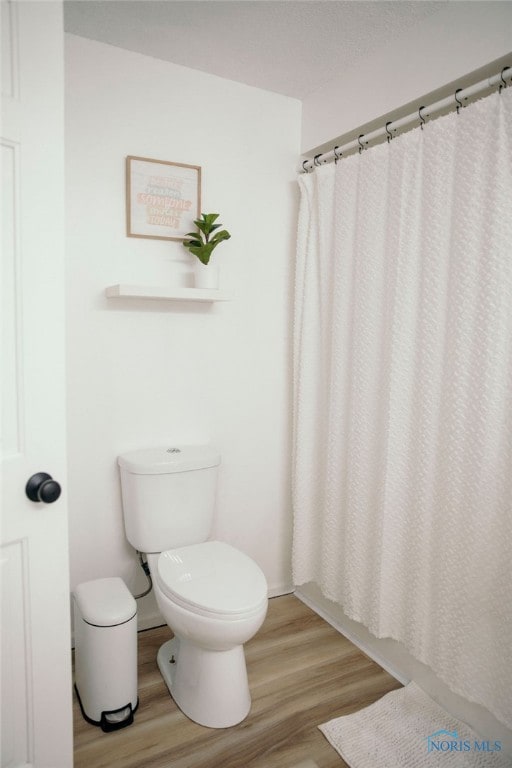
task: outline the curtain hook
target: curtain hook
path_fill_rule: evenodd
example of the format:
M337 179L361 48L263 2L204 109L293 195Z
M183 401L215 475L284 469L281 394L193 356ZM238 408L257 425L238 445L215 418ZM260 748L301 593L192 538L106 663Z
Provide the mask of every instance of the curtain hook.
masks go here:
M464 89L460 88L456 90L454 96L456 103L457 101L457 105L456 110L458 115L459 113L460 107L464 106L463 105L462 102L458 99L457 94Z
M507 84L503 76L503 73L510 68L509 66L505 66L501 71L500 75L501 81L498 91L501 95L501 92L503 87L507 88Z
M342 153L340 152L338 156L337 149L340 148L336 145L333 149L334 155L334 160L336 165L338 161L342 156Z
M313 161L315 166L320 166L321 164L322 163L318 162L318 158L320 158L321 157L321 153L314 156L314 160Z
M426 107L423 105L419 107L418 112L419 120L421 121L420 124L421 130L423 130L423 127L425 123L425 120L420 112Z
M393 137L392 133L389 131L388 126L392 124L392 121L388 121L385 126L385 128L387 136L387 139L388 145L393 138Z
M361 139L364 138L364 134L360 134L358 138L359 148L359 154L361 154L364 147L362 143L361 144Z

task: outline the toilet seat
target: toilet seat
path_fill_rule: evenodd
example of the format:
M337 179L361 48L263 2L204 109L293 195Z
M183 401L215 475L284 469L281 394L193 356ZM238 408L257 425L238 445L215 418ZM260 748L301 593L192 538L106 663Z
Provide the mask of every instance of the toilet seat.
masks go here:
M156 580L161 591L170 599L190 611L199 615L230 619L241 618L260 610L267 602L267 585L265 577L258 565L242 552L223 542L211 541L199 544L168 550L159 554L156 571Z

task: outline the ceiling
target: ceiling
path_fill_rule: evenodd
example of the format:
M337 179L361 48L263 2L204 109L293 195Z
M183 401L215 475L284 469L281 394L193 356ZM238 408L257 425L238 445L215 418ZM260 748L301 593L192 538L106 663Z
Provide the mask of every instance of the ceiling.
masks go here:
M448 0L329 0L148 0L64 0L65 30L71 33L299 99L303 99L320 85L333 78L377 47L391 42L427 17L443 8Z

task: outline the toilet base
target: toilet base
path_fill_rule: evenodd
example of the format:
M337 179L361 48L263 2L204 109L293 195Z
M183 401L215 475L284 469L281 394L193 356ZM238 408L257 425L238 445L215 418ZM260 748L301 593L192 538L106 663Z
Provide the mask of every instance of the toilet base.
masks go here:
M178 706L187 717L201 725L213 728L224 728L233 726L244 720L249 713L251 704L244 651L241 645L229 650L221 651L208 650L192 644L188 641L175 637L162 645L158 652L157 659L158 666L171 695Z

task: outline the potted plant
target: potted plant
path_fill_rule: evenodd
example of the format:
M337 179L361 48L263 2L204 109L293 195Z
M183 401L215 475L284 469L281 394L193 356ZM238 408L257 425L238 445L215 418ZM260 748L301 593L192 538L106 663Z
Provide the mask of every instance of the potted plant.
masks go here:
M216 213L202 213L201 218L194 221L198 232L187 233L183 244L197 259L195 263L195 286L202 288L218 288L218 265L210 262L213 250L224 240L230 239L231 235L227 230L219 230L222 225L219 223L215 223L220 215Z

